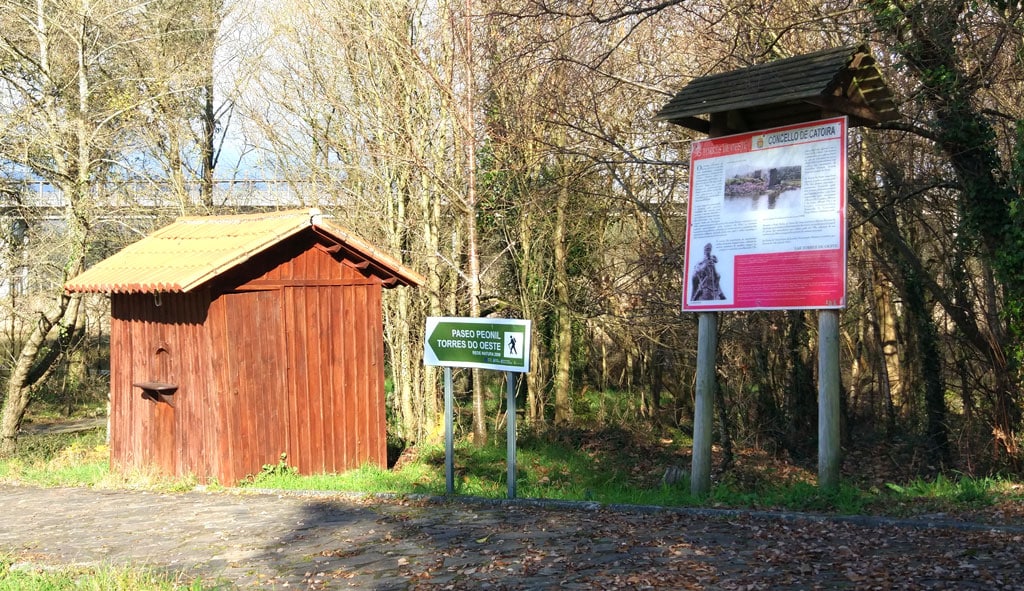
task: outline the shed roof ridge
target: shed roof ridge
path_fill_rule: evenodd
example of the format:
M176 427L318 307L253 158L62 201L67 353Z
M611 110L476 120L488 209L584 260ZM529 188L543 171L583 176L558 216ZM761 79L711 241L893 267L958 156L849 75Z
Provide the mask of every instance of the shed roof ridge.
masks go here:
M190 223L231 223L235 224L266 220L275 220L303 216L311 220L314 216L322 216L321 209L314 207L267 211L245 214L196 215L182 216L175 218L175 222Z
M354 256L372 262L375 274L394 279L401 285L422 285L425 279L400 261L348 229L336 224L316 208L308 208L245 215L180 218L94 265L66 283L65 288L69 291L141 292L148 291L175 291L188 292L233 268L245 263L285 240L308 231L318 231L341 244Z

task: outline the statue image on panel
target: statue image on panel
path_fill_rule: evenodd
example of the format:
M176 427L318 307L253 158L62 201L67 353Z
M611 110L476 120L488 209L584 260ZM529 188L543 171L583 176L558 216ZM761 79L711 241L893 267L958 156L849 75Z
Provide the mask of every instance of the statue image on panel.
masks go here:
M726 297L721 288L721 276L716 267L718 260L716 256L712 254L713 244L707 243L704 247L704 257L695 265L691 279L692 286L691 293L691 300L697 301L716 300L725 300Z

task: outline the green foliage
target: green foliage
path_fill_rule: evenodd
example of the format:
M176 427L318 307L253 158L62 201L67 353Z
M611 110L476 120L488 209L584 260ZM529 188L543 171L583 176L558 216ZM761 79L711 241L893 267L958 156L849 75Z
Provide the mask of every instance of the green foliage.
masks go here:
M713 505L732 507L810 512L831 512L843 514L858 514L864 512L869 505L872 496L855 487L842 483L834 490L824 490L807 481L780 481L776 484L754 489L745 488L729 478L713 487L709 500Z
M636 398L615 391L605 390L588 389L574 399L574 414L582 420L598 426L609 425L625 425L632 424L641 419Z
M1024 368L1024 120L1018 120L1016 124L1016 139L1012 162L1011 177L1015 192L1008 207L1009 219L1007 226L1007 247L1000 252L1000 267L1009 270L1012 283L1020 289L1010 293L1017 297L1007 297L1004 308L1008 324L1015 338L1012 355L1018 369Z
M997 490L1004 484L1000 481L992 478L977 479L968 477L952 479L940 474L933 480L916 479L904 485L887 482L886 486L897 502L908 502L929 501L937 507L944 506L948 508L957 505L969 508L989 507L997 498Z
M262 485L266 482L275 480L284 481L288 481L294 479L298 474L297 468L288 465L287 460L287 453L281 452L278 463L274 464L264 464L259 474L250 476L247 480L252 483Z
M820 490L807 472L749 462L747 468L724 473L713 486L708 499L691 497L685 459L679 456L692 444L684 434L666 432L657 438L648 430L604 425L588 430L565 428L553 432L524 432L518 440L517 487L519 497L618 504L668 506L702 506L856 514L867 513L908 515L975 510L1006 501L1024 502L1021 485L1006 479L939 476L865 490L846 483L831 491ZM17 457L0 464L0 481L15 481L42 486L140 486L160 490L189 490L196 485L195 479L159 480L145 474L110 475L102 429L89 432L29 438ZM379 493L445 495L444 450L440 445L422 445L408 452L398 468L391 470L369 465L340 474L300 475L283 453L277 463L268 465L240 486L292 490L326 490L370 494ZM506 444L500 432L488 446L478 447L467 441L455 442L455 495L504 498L507 491ZM672 479L667 478L670 469L676 472Z
M59 433L24 435L20 439L16 454L12 457L0 461L0 483L11 482L46 487L69 486L86 486L111 488L126 487L166 491L181 491L194 489L197 479L189 477L172 479L158 474L140 471L125 474L111 472L109 465L109 448L106 442L105 428L97 428L73 433ZM217 485L211 482L208 487Z
M137 568L104 566L96 568L86 567L65 567L57 568L43 567L17 561L14 556L0 555L0 591L78 591L82 590L105 591L203 591L226 588L218 584L205 584L199 579L188 582L182 582L170 576L157 574L145 569Z
M0 480L24 482L42 486L96 485L109 476L109 450L106 444L104 428L87 431L67 434L47 434L21 437L14 457L0 461Z
M904 485L890 484L882 490L860 488L844 482L834 490L822 490L809 480L767 472L759 481L742 480L728 472L714 485L707 500L691 497L687 474L671 485L663 482L664 461L671 461L671 453L655 460L659 469L639 465L638 455L650 456L653 452L619 428L609 428L591 433L527 434L520 440L517 458L517 495L526 498L596 502L610 505L701 506L847 514L885 514L902 516L945 511L979 509L1006 499L1015 485L1009 481L963 478L952 480L941 475L933 480L918 479ZM347 492L444 495L444 450L436 445L419 449L416 459L391 472L371 465L341 474L266 478L259 481L260 486L287 489L349 491ZM496 440L486 447L479 447L459 441L455 448L455 494L502 499L507 493L504 441Z

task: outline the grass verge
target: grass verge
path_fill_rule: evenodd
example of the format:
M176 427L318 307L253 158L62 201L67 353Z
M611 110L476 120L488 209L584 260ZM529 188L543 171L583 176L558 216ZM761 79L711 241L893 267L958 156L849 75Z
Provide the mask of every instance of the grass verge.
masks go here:
M522 498L587 501L609 504L695 506L898 516L971 513L1009 505L1018 509L1009 516L1024 525L1024 486L1012 480L955 475L873 486L858 486L846 481L834 492L818 489L813 472L750 450L741 454L733 469L717 477L708 498L695 498L689 494L689 482L685 472L688 462L680 450L688 449L688 440L674 441L617 427L597 430L563 430L556 434L525 434L520 438L517 456L517 494ZM80 433L24 436L16 456L0 462L0 483L21 483L42 486L83 486L175 491L188 490L197 485L194 479L170 479L150 474L119 474L110 472L104 432L99 429ZM394 469L367 466L340 474L299 475L284 457L249 478L242 487L350 492L445 495L444 447L423 445L407 450ZM455 446L455 495L504 498L507 490L506 449L500 438L482 449L461 441ZM673 469L679 478L665 480Z
M10 555L0 555L0 591L79 591L83 590L100 591L213 591L222 587L208 585L199 580L184 583L171 576L156 573L145 569L108 566L94 567L65 566L56 568L42 566L20 561Z
M1024 502L1024 486L1009 479L938 476L935 480L916 479L904 484L891 483L882 487L860 487L844 482L835 490L823 490L817 487L815 474L792 466L778 467L758 454L744 459L741 466L717 478L708 497L698 499L689 494L689 481L684 470L677 482L666 482L667 468L687 465L674 453L618 428L594 433L564 433L557 437L524 437L517 451L517 495L522 498L591 501L598 503L687 507L693 506L847 514L867 514L906 517L921 515L970 513L1007 503L1021 507ZM283 460L252 477L243 486L274 489L445 495L444 450L439 446L421 446L404 456L393 471L369 465L346 473L301 476ZM507 492L507 473L504 441L481 448L460 441L455 448L454 494L504 499Z

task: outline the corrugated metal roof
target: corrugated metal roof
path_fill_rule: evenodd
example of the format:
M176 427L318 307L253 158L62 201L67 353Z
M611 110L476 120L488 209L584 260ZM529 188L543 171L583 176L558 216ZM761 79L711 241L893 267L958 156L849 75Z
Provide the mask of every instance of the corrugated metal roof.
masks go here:
M659 120L665 120L706 133L711 124L697 115L732 113L747 121L748 130L759 128L766 116L772 120L763 122L768 125L821 118L822 109L852 116L851 125L863 125L898 119L899 114L892 99L892 94L867 46L863 44L829 49L694 79L674 96L654 117Z
M285 239L310 227L336 241L393 280L389 285L421 285L425 279L349 231L324 219L316 208L244 215L183 217L93 266L66 283L65 290L73 292L137 293L168 292L187 292L215 277L241 264Z

